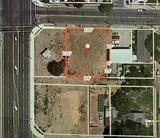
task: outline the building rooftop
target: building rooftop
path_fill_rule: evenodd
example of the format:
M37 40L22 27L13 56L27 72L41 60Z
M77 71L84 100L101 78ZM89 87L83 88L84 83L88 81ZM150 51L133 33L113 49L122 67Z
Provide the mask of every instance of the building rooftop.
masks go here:
M116 49L111 49L111 63L132 63L133 58L132 53L132 49L130 48L114 48Z
M104 95L103 94L99 94L98 97L98 112L104 112Z

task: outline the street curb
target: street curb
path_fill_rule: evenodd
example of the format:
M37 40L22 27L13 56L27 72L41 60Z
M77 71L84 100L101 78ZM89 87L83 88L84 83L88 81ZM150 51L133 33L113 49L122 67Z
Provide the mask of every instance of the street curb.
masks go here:
M35 124L34 111L34 42L35 34L39 29L38 27L34 27L32 30L31 34L30 35L30 127L33 134L39 138L44 138L44 135L40 134L35 128Z
M37 35L44 29L63 29L66 27L56 27L52 25L54 24L41 24L37 26L32 29L30 36L30 126L31 130L35 136L37 136L39 138L44 138L44 134L38 127L35 123L34 108L34 40Z

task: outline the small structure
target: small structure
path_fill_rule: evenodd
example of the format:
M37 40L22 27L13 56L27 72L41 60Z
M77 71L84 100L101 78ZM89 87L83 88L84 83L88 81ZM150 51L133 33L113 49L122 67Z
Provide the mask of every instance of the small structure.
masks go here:
M128 47L116 47L112 48L110 52L111 52L111 63L132 63L133 59L131 58L133 58L132 53L132 49Z
M98 112L104 112L104 95L103 94L99 94L98 97Z
M49 48L45 48L41 53L41 55L46 59L44 60L50 61L51 59L51 52Z
M117 118L118 114L118 109L117 111L115 107L112 107L111 110L111 116L113 119Z
M104 95L103 94L99 94L98 97L98 107L99 121L101 126L104 126Z
M130 113L126 114L123 118L123 123L126 124L124 123L128 120L136 122L141 124L145 126L146 124L146 118L148 114L141 111L133 111Z

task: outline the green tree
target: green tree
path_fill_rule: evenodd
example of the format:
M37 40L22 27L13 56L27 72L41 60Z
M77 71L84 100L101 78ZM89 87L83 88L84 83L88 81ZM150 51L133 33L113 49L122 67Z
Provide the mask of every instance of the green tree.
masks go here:
M79 8L83 7L83 3L73 3L73 6L77 8ZM84 0L78 0L75 2L84 2Z
M145 41L145 46L148 51L149 52L150 52L153 57L153 34L152 33L148 35Z
M152 75L152 68L151 66L147 66L141 65L140 68L140 70L135 67L136 66L132 66L128 69L130 69L130 72L129 72L124 76L129 77L133 76L144 77L151 77ZM121 84L124 85L151 85L153 84L153 80L151 79L142 79L144 80L138 79L128 79L127 81L127 79Z
M62 74L64 70L64 61L57 62L53 60L52 62L49 62L47 68L49 73L55 76L58 76Z
M128 113L129 111L130 113L132 102L127 96L125 92L120 89L118 89L116 93L114 95L113 94L111 98L112 104L119 112L119 116L121 116Z
M98 6L99 11L104 14L106 14L110 13L113 9L113 4L100 4L100 6Z
M155 56L155 60L159 61L160 59L160 34L154 33L154 42L155 50L154 48ZM153 57L153 34L152 33L148 35L145 41L145 46L146 48L151 54Z
M151 77L152 76L151 71L152 73L152 66L145 65L147 66L143 65L137 65L140 66L140 69L137 69L136 66L133 66L129 67L130 72L129 72L126 74L124 75L127 77L137 76L138 77Z

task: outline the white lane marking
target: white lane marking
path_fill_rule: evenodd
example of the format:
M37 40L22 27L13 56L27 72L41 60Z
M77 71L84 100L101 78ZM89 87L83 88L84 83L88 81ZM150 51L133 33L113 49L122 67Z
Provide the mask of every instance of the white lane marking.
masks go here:
M19 37L20 39L19 34L20 36L19 32L16 33L18 33L17 37L18 35L18 45L17 43L18 50L18 69L20 65L19 64L20 64L19 61L19 41L20 41Z
M16 65L14 66L15 70L19 70L18 69Z
M23 80L24 78L24 72L23 74ZM24 67L23 68L24 70Z

